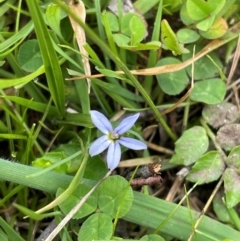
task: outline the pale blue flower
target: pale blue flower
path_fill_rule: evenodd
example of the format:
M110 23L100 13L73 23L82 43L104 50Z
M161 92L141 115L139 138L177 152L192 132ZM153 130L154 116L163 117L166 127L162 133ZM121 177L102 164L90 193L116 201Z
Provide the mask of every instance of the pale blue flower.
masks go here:
M90 111L91 119L94 124L104 135L100 137L95 141L94 141L90 147L89 152L92 157L101 153L108 148L107 159L107 164L109 169L111 170L115 169L118 165L120 161L121 155L121 151L120 144L128 148L135 150L141 150L147 148L146 144L138 140L132 138L121 136L134 125L140 114L139 113L128 117L122 120L120 124L114 129L108 119L101 113L97 111Z

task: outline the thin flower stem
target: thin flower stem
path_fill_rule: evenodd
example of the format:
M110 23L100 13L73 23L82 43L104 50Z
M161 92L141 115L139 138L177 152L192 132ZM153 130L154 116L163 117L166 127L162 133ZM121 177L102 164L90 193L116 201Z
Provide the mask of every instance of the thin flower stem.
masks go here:
M90 29L85 23L81 21L78 16L73 13L73 12L67 7L68 6L59 0L53 0L56 4L60 6L65 12L71 16L71 18L75 20L85 31L87 35L93 42L99 46L106 55L108 55L125 74L132 82L142 95L156 116L158 120L163 127L164 129L172 140L176 141L177 139L176 135L174 134L163 118L154 104L150 97L147 93L142 86L121 60L117 57L114 54L108 46Z

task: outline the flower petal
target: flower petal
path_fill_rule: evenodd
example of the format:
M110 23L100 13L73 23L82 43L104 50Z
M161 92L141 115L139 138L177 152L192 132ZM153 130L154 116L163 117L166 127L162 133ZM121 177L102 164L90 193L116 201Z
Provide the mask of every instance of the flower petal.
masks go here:
M112 142L108 139L107 135L105 135L95 140L90 147L89 152L90 156L94 156L97 155L107 149L111 143Z
M113 131L113 128L111 124L107 118L101 113L97 111L93 111L95 110L91 111L90 112L91 119L94 124L102 133L106 134Z
M109 169L111 170L115 169L118 165L120 161L121 155L121 149L119 144L116 140L116 142L112 142L109 147L107 155L107 164Z
M136 114L123 119L119 125L114 129L114 133L118 133L120 135L126 132L127 131L134 125L140 114L141 113L138 113Z
M126 137L122 137L118 140L119 144L120 144L130 149L136 150L140 150L145 149L147 148L146 144L141 141L131 138Z

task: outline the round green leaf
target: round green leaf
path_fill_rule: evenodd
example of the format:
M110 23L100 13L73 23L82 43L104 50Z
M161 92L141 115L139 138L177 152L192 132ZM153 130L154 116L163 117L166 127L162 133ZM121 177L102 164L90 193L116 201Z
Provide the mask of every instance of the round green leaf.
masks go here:
M60 145L55 151L61 152L65 154L64 158L61 159L63 159L70 156L74 155L75 153L79 151L79 143L69 142L70 143L65 143ZM71 158L71 161L70 161L64 164L68 166L68 170L66 170L70 173L76 171L77 168L78 170L80 163L81 165L81 154L80 154L75 157Z
M232 123L240 116L237 106L233 105L232 103L226 102L222 102L216 105L208 105L204 106L202 113L202 115L208 124L215 128L218 128L224 125Z
M216 180L223 174L225 167L225 165L221 158L221 157L218 151L210 151L198 159L196 163L194 165L192 169L188 174L187 176L187 180L193 182L198 182L199 185L215 181Z
M18 56L18 61L21 68L25 71L29 72L33 72L39 68L43 65L43 63L39 46L38 41L35 39L31 40L29 40L23 43L19 49Z
M211 15L215 15L220 12L220 11L223 7L226 1L227 0L217 0L219 1L213 0L204 1L192 0L188 0L187 3L187 10L190 17L195 20L200 20L206 18Z
M164 0L163 4L164 6L163 12L168 14L171 15L173 14L171 13L173 13L179 10L179 9L182 4L182 0Z
M60 23L60 27L63 38L67 41L71 41L71 39L73 35L73 29L72 29L70 21L68 17L66 17L62 19ZM70 59L70 56L69 57Z
M183 3L180 11L180 16L181 20L184 24L184 25L188 26L195 23L195 19L194 21L189 15L187 11L186 4L187 3Z
M101 211L105 213L114 218L118 217L119 218L125 215L129 210L132 204L133 200L133 193L131 187L130 187L128 182L123 177L117 176L111 176L106 179L98 188L99 199L98 200L98 205Z
M187 166L197 161L202 154L206 152L208 148L209 142L205 129L200 126L195 126L185 131L181 137L176 141L175 146L175 153L172 157L170 161L171 163L180 164Z
M49 4L47 7L45 17L46 15L46 20L48 24L55 33L61 38L63 38L61 32L60 22L61 20L61 9L58 5L54 4Z
M87 165L85 170L84 175L83 177L86 179L99 181L101 179L105 176L108 170L105 163L101 158L100 155L96 155L98 156L90 157L88 159Z
M219 144L224 150L229 151L231 150L236 146L240 145L240 124L230 124L223 126L218 130L217 135L217 140Z
M64 152L55 150L55 151L50 152L46 152L42 157L38 158L31 162L34 167L42 168L46 168L53 165L54 164L62 160L67 157ZM67 171L67 164L65 163L61 165L60 165L53 169L57 172L62 173L66 173Z
M219 190L214 197L212 204L213 208L214 211L218 219L222 222L226 223L233 224L233 223L229 214L227 210L226 206L223 201L222 198L224 195L223 190Z
M113 226L111 218L107 215L103 213L97 213L92 215L83 223L83 224L78 234L78 240L80 241L105 240L110 240L113 230Z
M190 98L195 101L202 102L208 104L217 104L223 101L224 98L226 93L226 84L220 79L216 78L214 79L209 79L200 81L196 83L195 82L194 88L190 94Z
M64 159L75 154L75 153L79 151L79 144L77 143L71 142L69 143L61 144L58 148L53 151L45 153L42 157L38 158L32 162L32 165L36 167L45 168L58 163ZM81 154L80 154L70 159L72 160L70 161L62 164L55 167L54 170L58 172L65 173L70 172L70 173L78 169L81 162Z
M121 17L120 22L120 29L121 33L130 37L131 35L131 31L129 25L130 22L132 17L137 16L135 13L129 13L125 14Z
M239 171L238 171L234 168L227 168L224 173L224 186L226 197L226 203L229 209L230 208L231 208L238 204L240 201L240 187L239 189L240 183L240 178Z
M119 24L118 19L116 15L110 12L106 12L106 16L108 20L110 27L111 31L114 32L118 32L119 30Z
M214 78L219 72L219 70L217 69L220 68L221 70L223 66L219 58L215 53L208 54L214 62L214 63L207 57L205 56L194 62L194 79L197 80L210 78ZM193 57L193 49L194 47L191 43L191 45L187 47L190 52L186 54L182 55L182 60L185 61ZM192 77L192 67L190 66L189 65L186 69L189 76ZM196 47L196 51L195 54L202 50L203 47L202 46L198 44Z
M120 33L116 33L118 34L113 34L113 36L115 43L119 46L128 46L128 45L130 41L130 37L127 36Z
M211 9L207 2L203 1L188 0L186 4L187 10L190 17L195 20L199 20L203 19L207 17L211 14Z
M64 214L68 214L77 203L91 190L91 187L81 184L73 193L69 195L69 197L59 204L59 206L61 210ZM77 212L73 217L73 219L77 219L82 218L90 214L96 210L97 206L97 194L95 191L86 201L83 205ZM58 196L64 192L64 189L60 188L59 188L57 192L57 196Z
M136 45L140 43L143 39L146 33L146 26L143 20L140 16L136 15L131 18L129 25L131 32L131 45Z
M229 167L232 167L238 169L236 170L240 170L240 146L237 146L233 148L229 154L227 159L226 162Z
M228 27L226 20L222 18L217 18L213 23L210 28L206 31L202 31L202 30L199 31L200 35L207 39L216 39L221 37L227 33Z
M177 32L177 36L180 42L180 43L184 44L191 43L197 41L200 37L200 36L196 31L189 29L182 29Z
M219 1L213 0L208 0L208 3L212 11L212 14L215 15L219 13L222 9L224 6L226 2L226 0L217 0Z
M170 95L176 95L182 92L185 88L188 83L188 77L184 69L183 70L173 72L169 73L165 73L160 75L156 75L159 85L164 92ZM156 66L161 66L171 64L177 64L182 62L177 59L172 57L168 57L168 58L161 59L161 60L157 62Z
M196 26L199 30L205 31L209 30L209 29L212 25L215 19L215 15L212 15L198 23Z

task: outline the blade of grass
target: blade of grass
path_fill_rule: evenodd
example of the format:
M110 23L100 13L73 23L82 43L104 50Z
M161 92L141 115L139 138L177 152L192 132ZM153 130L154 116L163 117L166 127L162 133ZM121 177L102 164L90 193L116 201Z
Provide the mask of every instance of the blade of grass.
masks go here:
M110 91L114 92L114 90L118 89L119 95L127 99L128 100L130 100L134 101L134 100L139 102L143 102L145 100L141 97L143 96L136 95L138 94L133 93L127 89L120 86L114 85L116 84L107 83L99 79L95 79L91 81L96 84L101 88Z
M9 139L18 139L27 140L27 136L22 135L18 134L4 134L0 133L0 138Z
M224 198L223 201L226 207L226 209L228 213L231 218L231 219L239 231L240 231L240 222L239 213L238 215L237 210L234 209L236 208L227 208L227 206Z
M13 128L10 116L8 111L3 112L5 113L6 123L7 123L8 133L12 133L13 132ZM9 142L9 146L11 153L14 153L15 152L15 148L14 141L11 137L8 142Z
M27 4L34 23L35 29L36 34L38 39L43 61L45 67L45 71L50 92L54 102L59 111L62 116L65 111L65 105L64 82L60 66L58 60L57 55L55 51L48 31L41 12L37 1L27 0Z
M43 173L39 176L29 178L26 176L33 175L42 171L42 169L31 166L21 164L0 158L0 174L1 180L3 180L33 188L52 194L55 194L59 187L65 188L69 185L73 178L72 176L68 175L60 174L56 172L50 171ZM96 182L96 181L89 180L87 179L83 179L82 183L93 186Z
M159 41L160 37L160 33L162 14L162 4L163 0L160 0L159 2L157 14L155 19L153 32L152 35L151 41ZM154 67L156 64L158 55L158 51L152 50L151 50L149 54L148 62L147 64L147 68ZM151 92L152 85L154 76L146 76L143 83L143 86L148 94L152 93Z
M155 229L160 223L164 221L167 216L176 208L176 204L172 203L136 192L134 192L134 199L133 204L129 212L122 218L128 221L147 227ZM180 206L175 213L171 219L164 225L160 231L165 234L172 236L173 235L179 240L187 240L192 230L192 222L189 217L189 209L185 207ZM198 231L203 233L197 235L199 241L211 241L206 237L203 234L206 234L219 240L223 240L226 238L232 239L234 241L239 241L240 233L229 226L223 224L208 217L204 216L201 222L198 227ZM195 222L199 218L199 213L195 211L190 211L192 212L192 216Z
M90 115L91 114L75 113L66 113L65 120L57 120L55 121L59 124L70 124L78 126L83 126L89 128L93 128L94 126L91 120Z
M16 120L16 125L18 124L20 126L25 129L25 130L28 134L28 135L30 134L30 130L21 114L18 112L16 108L11 108L13 111L8 110L6 107L2 107L12 118L15 122ZM10 110L10 107L14 106L13 105L10 100L6 98L6 94L0 89L0 95L1 93L2 97L5 97L5 100ZM42 150L42 149L38 142L36 141L35 143L36 147L41 154ZM28 102L29 104L29 101Z
M8 239L9 240L20 241L24 241L24 239L22 239L20 235L6 222L5 221L1 216L0 219L0 227L6 232Z
M31 20L30 22L25 25L24 26L23 28L16 33L11 37L6 40L3 41L5 42L0 43L0 53L4 52L4 51L9 49L9 48L20 40L22 40L27 37L28 37L30 33L33 29L34 28L33 23ZM2 34L1 37L2 39ZM1 8L2 10L2 7Z
M105 31L106 33L109 46L113 54L117 57L119 57L118 54L117 48L115 43L114 40L110 27L110 24L107 17L106 11L105 10L102 14L102 22L104 23Z
M30 109L43 113L45 113L47 106L47 104L40 103L32 100L30 100L23 98L15 96L0 96L1 97L12 101ZM52 117L57 117L58 113L58 112L55 106L50 106L49 109L48 115Z
M13 196L18 193L18 192L24 188L24 187L23 185L19 185L15 187L10 191L6 193L8 194L2 196L5 196L3 197L5 198L1 199L0 204L1 207L6 202Z
M112 112L109 103L105 97L102 93L99 87L92 81L92 88L97 100L98 100L98 102L103 110L104 113L108 115Z
M96 12L97 23L99 35L101 39L106 39L106 37L103 24L102 23L102 17L100 1L94 1ZM110 60L107 54L106 55L104 51L103 52L104 58L106 66L109 69L111 69L111 65ZM118 84L118 80L117 82L114 78L108 78L109 82L111 83Z
M11 87L15 87L19 85L24 85L28 83L33 79L43 73L44 73L44 68L43 66L39 68L39 69L32 73L24 77L12 79L0 79L0 89L10 88Z

